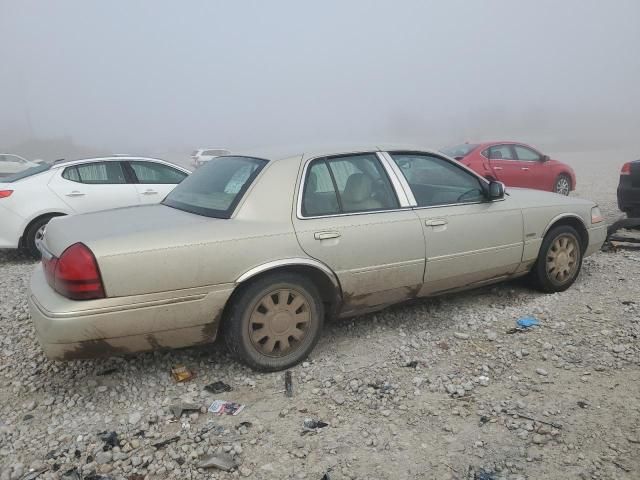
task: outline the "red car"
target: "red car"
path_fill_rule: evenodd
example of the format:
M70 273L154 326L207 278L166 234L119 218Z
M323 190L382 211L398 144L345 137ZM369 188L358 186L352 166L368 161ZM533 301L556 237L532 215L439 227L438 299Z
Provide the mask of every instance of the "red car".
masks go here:
M567 196L576 187L576 178L573 169L568 165L550 158L528 145L514 142L486 142L488 143L471 144L467 143L440 150L445 154L461 162L489 180L501 181L508 186L529 188L554 192Z

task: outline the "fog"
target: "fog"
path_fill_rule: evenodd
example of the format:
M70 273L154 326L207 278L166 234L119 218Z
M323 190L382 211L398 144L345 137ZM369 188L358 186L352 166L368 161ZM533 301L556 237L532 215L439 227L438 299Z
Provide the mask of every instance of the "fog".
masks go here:
M18 1L0 0L0 150L12 149L43 157L59 156L72 143L85 151L126 152L158 154L218 146L230 148L353 142L407 142L437 147L454 142L512 138L555 149L640 148L640 4L637 0L489 1L226 1Z

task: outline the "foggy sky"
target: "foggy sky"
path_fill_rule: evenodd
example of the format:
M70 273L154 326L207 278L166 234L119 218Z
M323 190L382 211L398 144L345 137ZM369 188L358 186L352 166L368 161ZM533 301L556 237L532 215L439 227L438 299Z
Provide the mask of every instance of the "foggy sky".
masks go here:
M447 142L505 138L548 144L591 142L595 144L640 143L640 0L464 1L181 1L0 1L0 151L27 138L72 137L75 143L120 151L130 149L150 152L211 146L235 147L352 141L357 143L406 141L438 147Z

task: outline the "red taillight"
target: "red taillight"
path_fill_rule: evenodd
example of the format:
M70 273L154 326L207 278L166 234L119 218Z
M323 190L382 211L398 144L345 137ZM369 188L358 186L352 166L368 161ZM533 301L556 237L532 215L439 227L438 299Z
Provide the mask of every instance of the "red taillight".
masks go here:
M631 173L631 164L630 162L623 164L620 174L623 175L630 175Z
M13 192L13 190L0 190L0 198L6 198L10 196Z
M57 292L66 297L75 300L83 300L104 298L105 294L98 266L93 253L83 243L76 243L65 250L58 260L55 256L48 259L43 258L43 265L48 282Z

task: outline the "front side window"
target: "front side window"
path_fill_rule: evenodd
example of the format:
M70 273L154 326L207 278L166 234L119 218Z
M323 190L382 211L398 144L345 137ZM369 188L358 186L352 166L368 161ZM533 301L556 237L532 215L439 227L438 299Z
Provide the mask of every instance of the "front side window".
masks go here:
M153 162L137 161L130 161L129 164L133 170L139 184L178 184L187 177L186 173L169 166Z
M488 150L489 159L496 160L506 159L509 160L514 160L515 158L510 145L493 145Z
M302 205L302 216L314 216L386 210L399 208L399 204L390 181L378 159L375 153L368 154L350 155L316 159L309 165L303 192Z
M115 161L109 162L100 162L84 164L68 167L62 172L62 177L73 182L88 184L126 184L127 180L120 162Z
M541 158L539 154L531 149L520 145L515 145L514 147L516 155L519 160L528 161L539 161Z
M390 153L391 157L398 166L407 180L419 207L424 207L463 203L477 203L485 200L484 192L480 180L472 174L444 159L426 154L410 153L403 153Z
M168 195L162 203L171 207L200 215L218 218L229 218L244 194L255 178L268 162L266 160L249 157L228 156L214 158L184 180Z

